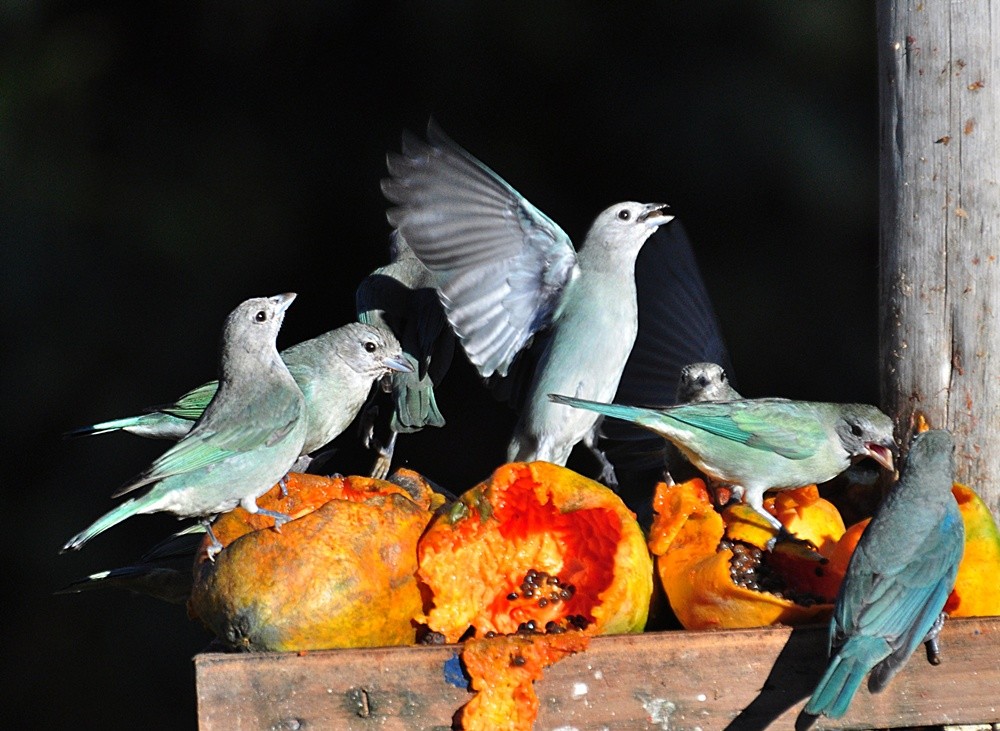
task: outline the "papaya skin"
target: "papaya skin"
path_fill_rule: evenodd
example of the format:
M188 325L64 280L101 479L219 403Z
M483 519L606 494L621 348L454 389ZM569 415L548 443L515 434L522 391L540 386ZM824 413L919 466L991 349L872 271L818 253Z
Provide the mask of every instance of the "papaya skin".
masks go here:
M218 518L213 529L224 548L211 562L206 557L207 537L194 568L196 578L188 609L231 649L285 651L412 644L417 630L411 618L422 609L423 599L416 577L416 542L432 515L430 508L436 500L429 488L414 493L391 483L365 478L331 478L292 474L286 498L275 488L258 501L260 506L292 515L294 519L275 531L272 519L238 509Z

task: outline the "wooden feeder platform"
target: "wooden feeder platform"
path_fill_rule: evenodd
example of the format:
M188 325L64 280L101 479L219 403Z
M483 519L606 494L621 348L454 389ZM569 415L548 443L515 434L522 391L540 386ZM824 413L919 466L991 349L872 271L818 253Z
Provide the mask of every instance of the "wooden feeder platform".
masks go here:
M747 630L673 631L594 638L588 650L554 664L534 686L541 701L536 730L714 730L791 729L826 665L827 626L797 628L778 627ZM300 729L443 731L451 728L457 710L471 698L457 658L460 646L441 646L337 650L300 653L202 653L195 658L200 730ZM882 694L871 695L863 685L845 717L836 721L820 718L812 728L863 729L942 725L994 724L1000 722L1000 617L948 620L941 636L942 664L930 666L921 648Z

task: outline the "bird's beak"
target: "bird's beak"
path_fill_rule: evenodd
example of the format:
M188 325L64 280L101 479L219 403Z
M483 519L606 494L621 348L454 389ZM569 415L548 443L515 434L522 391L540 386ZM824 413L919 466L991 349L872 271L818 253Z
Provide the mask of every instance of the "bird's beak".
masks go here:
M890 472L894 472L894 462L892 449L885 445L872 442L865 442L865 454L873 459Z
M657 226L667 223L675 217L667 214L666 210L670 206L660 203L654 203L652 204L647 204L643 212L639 214L638 221L643 222L649 221Z
M404 360L402 357L398 358L390 358L392 357L383 359L383 365L391 370L399 372L410 373L414 371L413 366Z
M297 294L293 292L289 292L271 297L270 300L278 309L278 313L283 313L297 296Z

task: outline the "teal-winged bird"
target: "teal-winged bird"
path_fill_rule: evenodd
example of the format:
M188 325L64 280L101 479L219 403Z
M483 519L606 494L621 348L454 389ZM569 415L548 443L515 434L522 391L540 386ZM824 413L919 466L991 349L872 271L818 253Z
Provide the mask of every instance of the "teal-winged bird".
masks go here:
M770 489L786 489L827 481L845 470L854 462L870 456L891 472L895 447L892 420L877 408L866 404L844 404L799 401L771 398L685 404L661 409L599 403L559 394L549 394L555 402L637 424L658 434L671 442L699 469L712 478L733 488L733 494L751 506L781 533L785 532L779 521L763 509L763 494Z
M210 519L239 505L249 512L267 514L275 519L275 529L291 518L284 514L257 508L256 499L284 477L302 452L307 433L306 409L302 393L276 349L275 341L286 310L296 296L290 293L267 298L253 298L242 303L226 317L221 341L218 390L189 432L148 467L141 475L114 494L113 498L150 485L144 494L126 500L68 541L62 550L76 550L95 536L134 515L169 511L180 518L197 518L210 530ZM222 546L213 540L217 552Z
M348 324L283 350L279 355L304 396L307 416L307 428L301 458L294 467L294 471L304 471L310 462L309 455L322 448L345 430L358 414L372 390L373 383L389 372L410 372L413 368L404 358L400 344L390 330L361 323ZM74 430L70 435L97 434L120 430L151 438L178 439L186 435L214 397L219 382L211 381L187 392L173 403L150 408L146 413L91 425Z
M829 633L829 665L796 723L796 729L807 728L819 714L836 719L844 715L866 675L871 693L882 691L921 643L928 643L928 658L938 663L937 636L945 619L942 610L953 587L964 549L964 523L952 492L954 469L954 446L951 434L943 430L932 430L917 435L912 442L900 478L880 504L857 544L836 600Z

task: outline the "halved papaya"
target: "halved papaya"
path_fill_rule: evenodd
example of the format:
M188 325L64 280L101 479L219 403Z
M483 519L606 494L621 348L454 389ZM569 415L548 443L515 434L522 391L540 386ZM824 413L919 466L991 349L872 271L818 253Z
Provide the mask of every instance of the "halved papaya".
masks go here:
M568 469L546 462L504 464L486 481L466 492L449 510L436 516L419 542L419 574L431 597L432 608L416 617L452 643L463 637L522 632L561 632L580 628L591 634L641 632L646 622L652 590L652 563L636 518L613 491Z
M826 558L819 552L797 543L778 543L771 553L764 549L776 530L750 507L738 504L716 511L703 481L695 478L682 484L659 484L654 497L654 519L648 544L656 559L657 573L675 615L686 629L755 627L777 623L794 624L823 621L830 613L837 586L830 584ZM814 486L781 492L771 503L775 514L799 535L828 550L844 530L835 508L819 497Z

